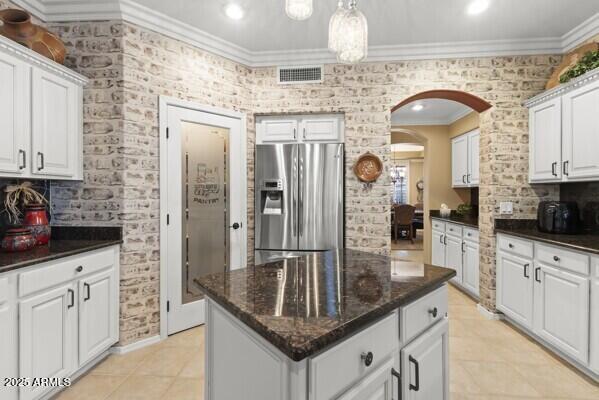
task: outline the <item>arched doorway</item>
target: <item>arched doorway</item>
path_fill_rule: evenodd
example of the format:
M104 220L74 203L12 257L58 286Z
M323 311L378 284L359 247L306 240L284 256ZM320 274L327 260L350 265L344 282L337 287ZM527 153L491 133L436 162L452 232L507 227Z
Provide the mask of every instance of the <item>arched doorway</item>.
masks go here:
M406 203L421 209L420 215L416 213L414 226L418 228L414 237L421 240L420 247L422 251L418 257L418 243L399 242L394 236L393 225L391 231L392 254L414 261L431 262L431 233L430 210L440 209L441 203L445 203L454 209L460 204L468 203L477 208L478 202L478 188L457 189L452 186L451 169L451 143L454 138L480 128L480 114L489 110L493 106L483 99L466 92L455 90L430 90L413 95L401 101L391 109L391 141L392 149L391 156L392 162L391 171L409 164L405 171L409 171L410 179L415 180L413 171L419 169L408 167L419 161L412 158L406 161L406 157L398 157L394 149L399 148L398 143L420 142L424 148L422 155L422 180L423 192L422 201L415 204L417 200L413 197L398 199L396 195L397 178L393 179L393 192L392 199L394 211L398 210L397 203ZM409 192L417 191L416 182L409 182ZM430 116L430 120L419 118L426 115ZM410 113L415 115L411 120ZM395 211L390 218L394 219ZM432 118L435 114L439 118Z

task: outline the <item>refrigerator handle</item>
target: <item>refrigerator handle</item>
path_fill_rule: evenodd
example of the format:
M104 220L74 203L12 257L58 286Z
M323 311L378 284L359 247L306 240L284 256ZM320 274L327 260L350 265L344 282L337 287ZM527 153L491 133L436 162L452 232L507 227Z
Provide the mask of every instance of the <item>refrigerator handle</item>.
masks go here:
M293 167L293 173L291 177L291 184L292 204L292 208L291 212L293 213L291 218L292 222L292 235L297 238L298 234L298 224L296 216L297 216L297 185L296 181L298 174L298 154L297 156L298 148L296 144L294 147L292 159Z
M297 222L299 226L299 237L303 236L303 190L304 168L304 161L302 151L302 147L298 146L299 161L298 166L299 171L298 176L298 196L299 200L298 209L298 220Z

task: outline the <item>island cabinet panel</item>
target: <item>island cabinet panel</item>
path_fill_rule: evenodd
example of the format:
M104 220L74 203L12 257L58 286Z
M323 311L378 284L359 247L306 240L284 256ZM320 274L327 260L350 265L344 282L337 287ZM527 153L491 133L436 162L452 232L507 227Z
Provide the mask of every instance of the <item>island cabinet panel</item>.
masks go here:
M395 367L393 358L389 358L386 362L349 390L345 394L338 398L338 400L392 400L394 391L393 376L391 372Z
M532 260L526 259L500 251L497 255L497 309L501 311L518 323L527 328L532 328L533 322L533 295Z
M537 263L535 270L535 300L534 329L536 334L565 353L584 364L588 364L589 334L589 279L560 269Z
M402 400L449 400L449 359L448 344L449 340L448 327L448 320L446 318L424 333L401 351Z
M446 317L448 310L448 289L447 285L443 285L442 287L405 306L400 308L400 324L401 342L407 344L419 334L423 332L437 322L442 320Z
M393 313L381 321L371 326L309 361L310 379L310 400L326 400L333 399L352 385L361 380L379 366L383 364L399 351L399 322L397 313ZM369 366L364 358L370 354L372 355L372 362ZM388 373L392 372L389 367Z

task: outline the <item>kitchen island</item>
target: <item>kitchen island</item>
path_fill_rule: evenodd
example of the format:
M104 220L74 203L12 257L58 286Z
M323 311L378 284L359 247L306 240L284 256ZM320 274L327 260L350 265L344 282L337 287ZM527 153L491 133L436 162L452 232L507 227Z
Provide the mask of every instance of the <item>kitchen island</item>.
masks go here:
M205 399L210 400L240 399L249 400L402 399L448 399L448 352L447 281L456 274L453 270L417 263L394 260L388 257L348 249L313 253L234 271L206 276L196 281L206 295L206 372Z

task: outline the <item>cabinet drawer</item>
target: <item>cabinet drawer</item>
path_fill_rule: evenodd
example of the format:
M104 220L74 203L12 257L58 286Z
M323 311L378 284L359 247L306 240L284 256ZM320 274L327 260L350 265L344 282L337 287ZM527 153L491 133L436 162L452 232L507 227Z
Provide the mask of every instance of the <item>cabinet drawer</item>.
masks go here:
M399 351L398 313L394 313L318 356L310 360L310 400L327 400L336 398L359 380L366 376ZM372 364L367 367L360 356L372 352L373 358Z
M33 270L19 274L19 296L23 297L42 290L64 283L113 266L115 262L115 247L99 250L92 252L66 258L57 262L42 264ZM82 267L80 272L76 271L80 267Z
M438 321L443 319L446 315L448 310L448 292L447 285L445 285L436 290L408 305L400 308L400 321L401 343L406 344L416 336L427 329ZM435 308L437 311L435 316L434 312Z
M446 229L445 223L441 221L433 219L432 222L432 228L435 230L445 232L445 227Z
M0 306L8 300L9 291L8 286L8 278L6 277L4 278L0 278Z
M500 235L498 238L498 246L499 250L505 251L514 254L519 255L526 258L531 259L533 258L533 242L516 238L510 236L506 236Z
M448 223L446 226L446 232L447 234L452 236L461 237L462 235L462 229L463 229L461 225L452 224Z
M472 241L478 243L479 241L479 230L471 228L466 228L466 226L463 230L463 236L464 240Z
M536 257L538 261L546 264L555 266L585 275L589 275L589 268L590 260L588 255L569 251L561 248L540 244L536 244Z

